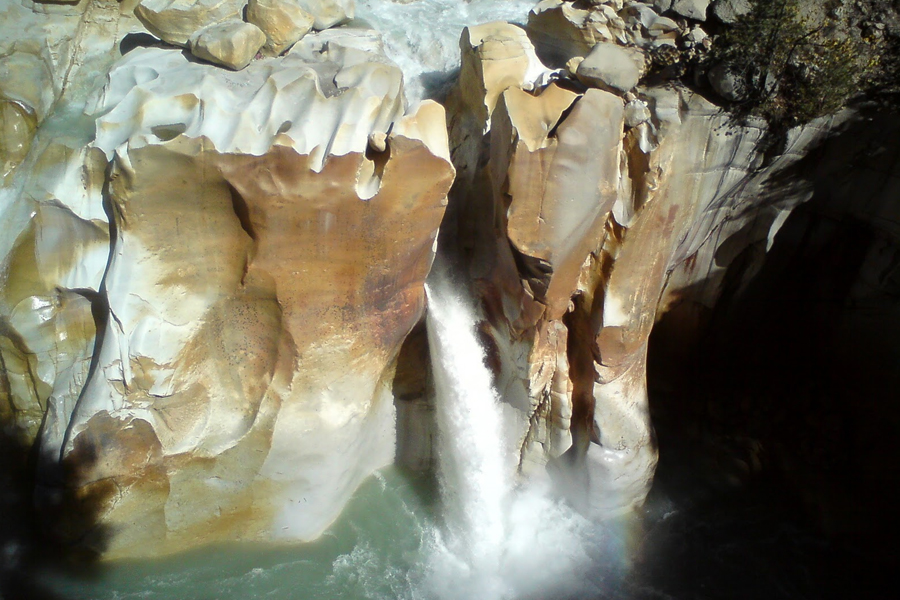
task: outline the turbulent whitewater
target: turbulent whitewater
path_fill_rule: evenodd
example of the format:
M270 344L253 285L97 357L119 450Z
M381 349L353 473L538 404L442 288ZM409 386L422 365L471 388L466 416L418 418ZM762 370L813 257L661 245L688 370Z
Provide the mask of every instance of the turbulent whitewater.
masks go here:
M552 495L548 481L515 482L515 456L504 439L502 408L476 334L476 314L461 290L438 274L433 274L426 288L428 297L427 326L436 393L436 411L439 430L438 451L440 486L444 517L442 525L430 532L423 555L425 572L422 583L426 595L451 600L467 598L496 599L563 597L595 591L589 572L600 548L600 530Z
M459 39L464 27L500 20L524 25L529 11L535 4L534 0L420 0L414 1L358 0L356 14L358 18L378 30L383 36L386 53L403 71L406 96L411 105L423 98L438 96L453 79L460 62Z

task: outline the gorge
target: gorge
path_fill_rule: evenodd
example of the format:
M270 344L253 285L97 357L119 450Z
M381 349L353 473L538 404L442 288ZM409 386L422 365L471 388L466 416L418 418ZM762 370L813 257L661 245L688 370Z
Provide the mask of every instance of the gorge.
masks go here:
M2 597L123 598L469 598L824 597L828 572L875 579L896 557L879 546L891 539L899 413L893 406L898 249L896 112L864 95L842 110L798 124L775 120L770 110L736 117L742 93L713 50L753 2L498 0L79 0L75 2L0 0L0 259L0 421L4 431ZM776 519L765 526L797 542L811 562L743 595L689 591L715 576L679 570L664 548L692 541L690 526L734 500L775 497ZM799 2L810 21L836 19L869 35L900 38L897 10ZM62 569L48 547L95 565L104 574L85 578ZM765 584L768 562L744 575Z

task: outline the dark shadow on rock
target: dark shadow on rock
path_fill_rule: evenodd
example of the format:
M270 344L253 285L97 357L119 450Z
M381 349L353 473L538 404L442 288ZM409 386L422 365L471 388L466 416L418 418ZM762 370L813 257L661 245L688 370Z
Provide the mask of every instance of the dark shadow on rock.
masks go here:
M794 210L779 231L760 271L747 282L744 271L750 263L735 253L723 282L701 281L679 293L680 298L656 326L651 337L648 370L651 411L659 442L660 462L648 506L670 506L669 516L654 515L656 527L679 530L656 535L681 540L682 548L669 548L668 569L682 577L680 593L706 595L695 585L706 576L697 572L703 561L721 562L725 580L741 569L767 576L761 569L784 569L793 560L807 571L790 574L788 587L764 596L743 591L728 597L871 597L900 563L895 541L900 529L895 513L900 500L900 404L896 400L900 376L900 229L891 217L900 212L896 181L900 180L900 119L865 111L788 168L770 177L762 201L775 203L789 190L804 186L813 192L812 200ZM724 291L713 310L698 302L714 284ZM709 590L725 582L708 580ZM777 560L759 562L767 553Z
M119 52L123 56L137 48L146 47L152 47L175 48L163 42L150 34L141 32L128 33L123 37L119 45Z
M0 557L0 598L7 600L61 600L65 598L46 580L56 575L90 577L98 574L97 553L85 552L78 547L78 539L69 539L59 534L62 521L77 521L92 531L94 539L102 545L106 536L106 529L96 524L98 505L90 494L85 495L70 487L74 470L82 469L85 465L69 465L60 471L59 487L52 492L57 501L55 510L39 510L35 503L36 476L35 471L37 463L42 460L33 444L29 444L9 422L0 424ZM47 461L56 457L42 457Z
M450 92L458 80L460 70L458 68L448 72L440 71L435 71L423 73L421 77L421 83L423 87L423 98L434 100L443 104L445 103Z

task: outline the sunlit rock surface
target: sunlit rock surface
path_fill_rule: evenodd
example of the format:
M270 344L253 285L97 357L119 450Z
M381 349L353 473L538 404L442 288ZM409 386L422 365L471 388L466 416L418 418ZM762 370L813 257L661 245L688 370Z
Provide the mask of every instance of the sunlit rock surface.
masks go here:
M205 27L193 34L189 41L191 51L195 57L235 70L240 70L246 67L267 41L266 34L259 28L251 23L247 23L234 19Z
M364 477L395 459L418 468L433 466L427 344L421 325L424 280L430 268L449 187L456 176L452 206L439 236L451 256L461 259L484 318L478 327L502 399L509 448L526 477L549 471L583 510L601 517L622 513L642 503L657 462L646 392L646 345L655 320L667 310L709 311L725 289L739 289L754 274L790 211L810 192L772 179L835 126L827 120L790 133L786 153L760 156L761 123L735 127L714 105L682 88L643 88L641 60L660 47L702 42L706 33L668 11L673 3L610 0L588 4L543 0L528 19L526 2L460 4L359 2L366 21L387 29L388 59L379 34L352 20L355 3L344 0L306 0L298 3L164 0L53 3L0 1L0 421L27 445L37 443L38 501L51 531L114 557L161 554L220 539L314 539L334 518ZM634 67L620 86L589 77L590 55L598 45L631 48ZM205 43L204 34L234 27L253 33L249 44ZM441 96L457 65L460 71L442 106L421 96ZM435 27L408 27L405 15L428 19ZM496 20L518 10L527 27ZM740 281L726 277L736 260L745 266ZM706 2L677 2L678 10L704 6ZM415 90L404 100L404 74Z
M313 539L336 517L347 498L366 475L393 460L393 407L389 388L390 364L424 308L422 284L432 262L433 245L453 171L448 161L443 109L429 102L404 118L400 101L400 72L374 51L377 38L344 33L309 37L286 58L258 61L238 75L186 61L180 52L152 49L134 52L113 70L100 102L96 144L112 158L109 186L116 233L105 285L111 312L95 370L74 413L63 454L79 471L79 486L102 486L109 508L102 522L119 530L112 553L133 555L167 551L218 538ZM91 463L90 455L102 451L102 439L131 431L132 447L117 449L122 458ZM369 148L368 137L389 132L381 151ZM137 73L158 73L135 85Z
M396 353L424 310L424 287L452 175L443 107L429 101L405 111L401 71L384 56L377 33L348 28L307 35L287 56L253 61L239 73L196 61L180 50L136 47L114 64L118 42L143 26L116 7L98 27L80 12L51 20L65 46L73 29L86 28L98 38L88 52L74 44L62 64L46 61L35 43L35 61L1 53L2 67L17 75L3 81L5 141L3 272L0 354L3 360L2 420L18 427L24 440L39 438L38 504L54 534L114 557L160 554L223 539L312 540L333 520L362 479L394 459L394 407L390 388ZM110 75L66 86L65 74L84 68ZM22 49L36 19L25 7L2 8L22 17ZM192 35L216 19L183 28Z
M460 176L448 223L455 223L454 251L464 260L484 312L483 330L502 396L508 404L508 433L525 474L546 467L582 508L600 517L623 513L642 503L651 482L657 458L646 387L646 357L649 335L658 316L668 309L667 297L726 266L759 236L772 238L791 209L808 198L807 191L785 189L777 202L759 202L770 178L797 158L797 152L828 132L827 122L793 132L792 150L764 168L759 143L765 130L760 122L738 128L711 103L684 89L639 88L624 101L611 93L555 83L528 93L536 82L505 85L490 114L487 136L480 136L484 107L490 109L488 86L482 86L484 105L469 99L474 114L468 119L455 114L450 136ZM472 37L463 36L463 73L486 68L488 53L475 47L466 60ZM733 239L727 251L719 245L731 232L752 229L756 234ZM459 96L476 98L479 88L460 78ZM708 288L708 301L714 303L720 288Z
M148 31L160 39L174 45L187 46L189 39L197 30L229 20L239 20L245 4L244 0L143 0L134 8L134 13Z
M247 6L247 21L259 27L267 36L265 50L267 54L276 56L281 54L310 31L314 22L314 17L295 3L288 0L251 0Z

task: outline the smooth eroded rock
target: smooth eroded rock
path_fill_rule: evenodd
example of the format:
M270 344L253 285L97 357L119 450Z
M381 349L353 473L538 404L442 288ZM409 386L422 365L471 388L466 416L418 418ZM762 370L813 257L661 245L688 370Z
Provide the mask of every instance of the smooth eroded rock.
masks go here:
M236 70L240 70L246 67L266 42L267 38L265 33L255 25L236 20L228 20L206 27L193 34L189 41L191 52L198 58Z
M462 33L460 43L462 54L458 88L466 107L486 123L501 94L511 87L531 87L532 83L545 69L537 57L525 31L519 26L503 22L494 22L465 28Z
M30 148L36 127L34 115L18 103L0 99L0 182L4 181L25 158Z
M105 90L96 100L97 148L110 159L109 193L116 222L112 258L105 279L110 314L94 370L70 418L55 413L46 427L67 433L61 444L63 465L73 468L78 499L95 493L100 527L115 532L106 540L108 556L147 556L223 539L310 540L327 527L362 480L394 458L394 412L390 386L394 358L424 309L424 287L452 176L443 108L429 101L404 116L400 70L380 53L377 35L344 29L309 35L286 56L259 60L237 73L188 60L180 51L152 48L132 50L112 71ZM369 144L384 134L382 152ZM42 499L53 504L52 484ZM107 449L107 439L126 440ZM82 544L96 543L88 532Z

